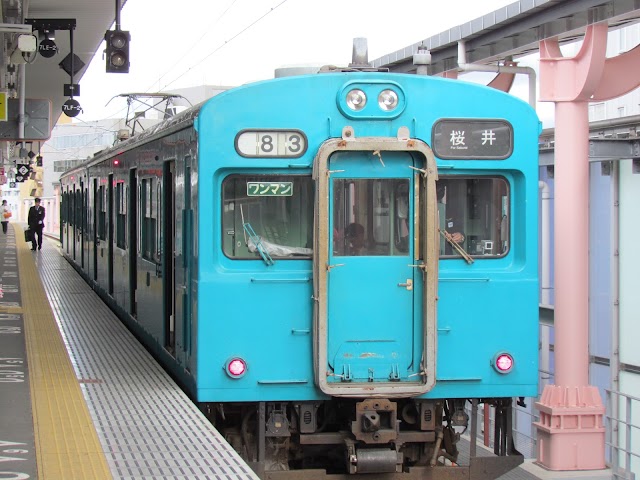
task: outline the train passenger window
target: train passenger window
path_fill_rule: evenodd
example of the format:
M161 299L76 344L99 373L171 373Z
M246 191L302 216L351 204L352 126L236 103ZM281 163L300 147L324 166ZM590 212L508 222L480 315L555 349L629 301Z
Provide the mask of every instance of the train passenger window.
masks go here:
M68 207L68 216L70 224L71 226L75 225L75 193L73 189L74 188L70 188L68 192L68 198L69 202Z
M118 181L116 185L116 246L122 249L126 249L126 200L127 202L126 193L126 188L123 181Z
M251 259L262 258L258 249L263 248L272 259L308 258L312 255L313 235L313 214L314 192L311 176L279 175L231 175L224 180L222 186L222 240L224 255L236 259Z
M409 237L410 233L409 216L409 179L389 178L391 179L336 179L333 183L333 241L334 255L339 256L365 255L372 256L405 256L409 254Z
M61 211L61 219L62 223L67 223L69 222L69 218L68 211L67 213L69 203L68 194L65 192L62 193L62 198L60 207Z
M140 197L141 203L140 207L141 219L141 243L140 245L142 257L148 260L159 262L157 243L157 200L157 191L157 183L151 177L146 179L142 179L140 187Z
M98 188L97 203L97 235L98 239L103 240L107 240L106 217L107 217L106 213L106 189L104 185L103 185Z
M74 227L80 227L81 211L80 190L76 189L74 193L74 216L73 223Z
M503 177L493 177L480 176L476 177L440 177L437 183L438 213L440 236L440 258L453 258L461 256L461 252L465 252L473 257L500 257L506 255L509 249L510 215L509 211L510 195L508 182Z

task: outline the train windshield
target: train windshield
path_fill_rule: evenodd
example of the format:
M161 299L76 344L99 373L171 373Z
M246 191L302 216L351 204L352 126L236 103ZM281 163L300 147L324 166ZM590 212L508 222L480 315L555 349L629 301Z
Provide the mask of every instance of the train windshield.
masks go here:
M509 211L510 200L508 184L503 177L440 177L437 183L438 211L440 235L440 257L459 257L462 250L472 256L486 256L500 257L508 254L509 246L510 216Z
M222 186L223 195L222 230L223 249L226 256L237 259L262 259L310 258L312 254L313 236L313 214L314 192L311 176L275 175L232 175L225 179Z
M409 256L409 179L393 179L336 179L333 188L333 247L335 256L352 256L357 255L380 256Z

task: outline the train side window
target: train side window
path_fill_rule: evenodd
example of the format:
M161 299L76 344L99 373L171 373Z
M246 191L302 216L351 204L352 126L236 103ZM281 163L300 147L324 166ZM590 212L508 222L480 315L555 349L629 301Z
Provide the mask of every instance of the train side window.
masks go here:
M79 230L77 231L82 231L82 219L83 215L82 208L82 189L78 188L75 193L75 207L76 205L75 214L75 227Z
M314 191L311 176L277 175L231 175L224 180L222 186L222 241L224 254L229 258L240 259L259 259L258 243L273 259L300 258L308 258L312 255L313 235L312 236Z
M152 177L141 180L141 190L140 194L141 202L140 208L141 216L141 246L142 257L150 261L158 261L157 250L157 217L156 219L157 203L154 201L157 197L157 184Z
M116 246L122 249L126 249L126 225L127 227L126 218L126 188L124 182L120 180L116 185Z
M74 226L75 206L75 196L74 191L70 188L67 194L68 198L68 221L70 226Z
M440 258L455 258L460 256L459 248L473 257L502 257L508 253L510 244L510 215L509 211L510 195L508 182L502 177L477 176L473 177L451 177L441 176L437 183L438 215L440 234Z
M97 235L100 240L107 240L106 234L107 230L106 229L106 189L104 185L103 185L98 188L97 205L97 212L98 216L97 221Z

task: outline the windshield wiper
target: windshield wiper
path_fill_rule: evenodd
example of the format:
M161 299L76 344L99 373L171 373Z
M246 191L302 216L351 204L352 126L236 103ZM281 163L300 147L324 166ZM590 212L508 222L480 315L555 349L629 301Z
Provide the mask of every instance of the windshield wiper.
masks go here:
M260 237L256 234L251 225L247 222L248 223L243 223L243 228L249 237L249 239L253 244L267 266L274 265L274 261L262 244Z
M469 264L475 263L472 257L454 241L452 240L451 235L445 230L438 229L440 234L447 242L451 244L458 254L462 256L465 261Z

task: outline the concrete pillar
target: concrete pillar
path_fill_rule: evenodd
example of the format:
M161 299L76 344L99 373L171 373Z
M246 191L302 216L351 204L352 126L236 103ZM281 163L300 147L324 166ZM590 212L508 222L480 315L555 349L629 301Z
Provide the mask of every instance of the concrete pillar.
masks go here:
M580 52L573 58L563 58L556 37L543 41L540 46L540 87L541 101L555 101L556 122L555 149L555 213L554 217L555 287L555 385L547 385L536 405L540 413L540 421L536 423L538 434L537 462L546 468L553 470L592 470L605 468L605 429L603 425L604 407L598 389L589 384L588 278L589 252L589 209L588 102L609 99L624 94L638 86L638 77L623 73L633 71L640 61L640 48L610 59L606 58L608 24L602 23L588 26Z

